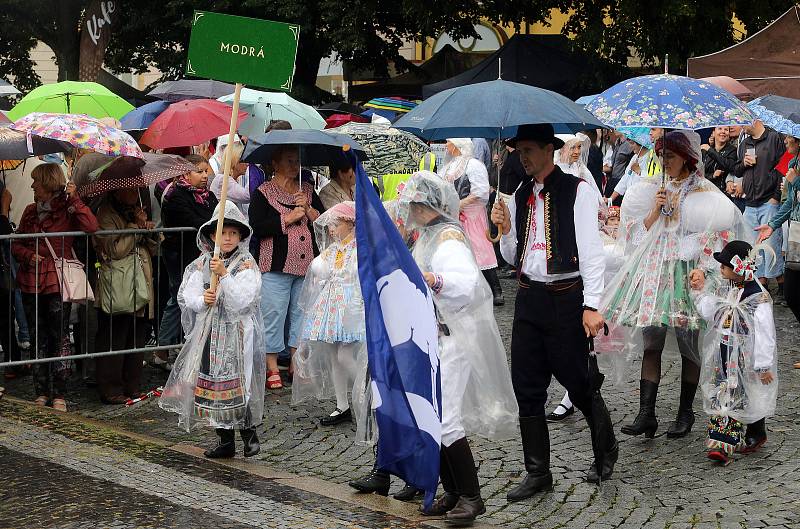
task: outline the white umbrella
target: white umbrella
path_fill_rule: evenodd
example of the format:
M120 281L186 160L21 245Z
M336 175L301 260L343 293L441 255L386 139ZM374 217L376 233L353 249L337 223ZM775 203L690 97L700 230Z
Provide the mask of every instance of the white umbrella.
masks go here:
M306 129L323 130L326 124L324 118L312 107L294 99L284 92L267 92L244 88L241 90L240 109L251 114L238 128L240 133L248 137L263 133L267 125L274 120L284 120L289 122L294 129ZM233 94L218 98L218 100L228 104L232 104Z
M3 80L0 80L0 96L7 96L20 94L20 91L15 87L9 83Z

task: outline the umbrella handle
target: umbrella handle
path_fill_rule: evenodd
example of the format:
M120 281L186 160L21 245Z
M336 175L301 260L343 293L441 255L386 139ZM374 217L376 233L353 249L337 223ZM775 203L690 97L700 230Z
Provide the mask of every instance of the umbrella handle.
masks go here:
M487 228L485 233L486 237L490 242L495 243L499 242L501 240L502 236L502 228L500 225L496 225L498 229L498 233L496 237L492 237L490 228Z

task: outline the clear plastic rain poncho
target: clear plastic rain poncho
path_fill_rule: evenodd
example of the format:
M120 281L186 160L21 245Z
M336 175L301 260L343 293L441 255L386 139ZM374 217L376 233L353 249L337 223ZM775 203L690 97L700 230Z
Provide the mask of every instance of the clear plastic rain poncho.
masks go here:
M203 293L211 284L210 262L215 246L210 237L216 227L219 204L210 220L197 232L197 243L202 254L186 268L178 294L181 318L186 340L176 360L159 402L161 409L179 414L179 425L188 431L198 424L227 429L252 427L262 424L266 374L264 335L260 308L261 274L248 248L252 231L245 217L232 201L225 201L225 224L237 225L245 234L237 248L223 258L228 275L220 279L217 289L217 302L209 307L203 302Z
M347 394L352 392L354 401L362 401L364 397L354 387L355 378L367 370L367 357L364 303L360 290L355 232L355 205L351 200L336 205L319 216L314 223L315 237L321 253L312 262L306 274L300 301L303 317L300 342L293 358L295 369L292 387L292 404L312 399L323 400L337 397L337 407L343 411L347 409ZM343 223L354 229L343 238L334 231ZM359 422L358 408L354 402L356 420Z
M760 285L757 280L750 280L739 286L718 276L713 276L706 280L706 287L694 296L699 311L708 323L704 343L700 384L705 412L711 416L735 419L745 425L775 414L778 385L776 343L771 297ZM762 382L760 372L770 372L774 380L767 385ZM751 270L755 270L755 259L751 259Z
M468 241L458 220L459 200L453 186L432 172L420 171L411 176L398 197L398 219L407 229L416 231L418 235L412 249L412 254L421 271L433 273L441 283L434 291L434 302L440 323L440 357L442 377L443 409L448 406L460 406L460 418L466 432L494 439L517 437L518 406L513 392L507 358L494 316L491 292L474 259ZM439 215L427 222L422 221L420 211L434 211ZM443 425L443 443L447 443L445 425Z
M712 272L719 267L711 255L729 241L736 239L752 241L754 233L738 209L715 185L704 178L699 136L693 131L672 131L665 138L665 149L686 161L689 175L681 180L639 181L628 190L623 201L616 253L625 257L624 265L605 289L600 308L609 323L634 328L660 326L692 331L703 329L704 323L691 298L688 279L689 272L696 268ZM655 207L656 194L663 185L667 193L667 202L656 221L647 229L643 221ZM686 349L682 353L699 364L699 352Z
M562 137L566 143L554 154L555 162L564 172L569 173L580 178L588 183L597 195L598 199L602 199L602 195L593 176L587 167L591 141L589 137L581 132L575 135L563 136ZM572 154L573 149L581 149L577 159L578 160L574 160Z

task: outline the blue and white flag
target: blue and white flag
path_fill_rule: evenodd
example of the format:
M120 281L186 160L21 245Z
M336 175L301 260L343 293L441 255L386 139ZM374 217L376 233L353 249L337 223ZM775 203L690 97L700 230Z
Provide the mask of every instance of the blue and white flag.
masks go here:
M359 276L365 307L369 367L371 378L373 407L378 428L378 467L425 491L425 507L431 506L438 485L441 435L441 390L438 348L438 327L431 293L418 267L363 171L357 171L356 198L356 229Z

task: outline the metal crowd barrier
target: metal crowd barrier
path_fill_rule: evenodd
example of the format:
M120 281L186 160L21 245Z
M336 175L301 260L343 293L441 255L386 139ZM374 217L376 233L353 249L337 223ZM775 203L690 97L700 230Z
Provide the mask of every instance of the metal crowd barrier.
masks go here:
M69 318L70 338L73 354L66 356L40 357L39 348L42 335L38 325L40 317L34 317L34 321L27 321L28 310L22 310L30 335L29 358L11 359L12 351L6 351L6 345L17 341L17 321L23 321L16 314L23 304L19 302L16 283L17 267L10 248L12 242L27 239L35 239L35 252L47 259L51 259L47 245L39 240L47 237L54 249L62 248L66 237L73 237L73 248L78 259L83 263L88 282L97 296L96 281L99 270L99 258L94 251L92 237L97 236L180 233L180 262L184 263L182 252L184 238L190 236L194 242L196 228L155 228L150 230L144 229L105 230L89 233L81 231L0 235L0 257L4 266L10 266L10 273L13 280L11 285L0 285L0 304L8 304L5 330L0 323L0 333L8 333L8 341L0 344L4 349L0 358L0 368L4 368L68 360L82 360L107 356L137 353L147 353L180 348L183 343L169 344L158 343L160 325L163 315L161 289L161 280L168 282L167 274L161 272L163 237L158 237L158 250L151 258L152 263L153 299L155 306L155 316L150 326L157 341L156 345L113 350L114 336L113 321L119 314L110 318L111 324L108 329L93 329L93 321L96 325L96 315L91 311L102 311L94 302L72 303L69 312L61 310L61 320L50 323L59 326L59 343L64 344L64 318ZM108 332L111 349L106 351L93 351L95 339L102 332ZM27 294L28 298L35 296L33 314L39 314L39 294ZM72 324L72 312L77 305L79 322ZM180 316L178 312L178 337L183 335ZM135 337L138 318L133 318L134 323L133 332ZM37 263L35 267L36 278L39 272ZM63 255L65 259L73 255ZM130 286L135 289L135 282ZM80 247L81 239L84 244Z

